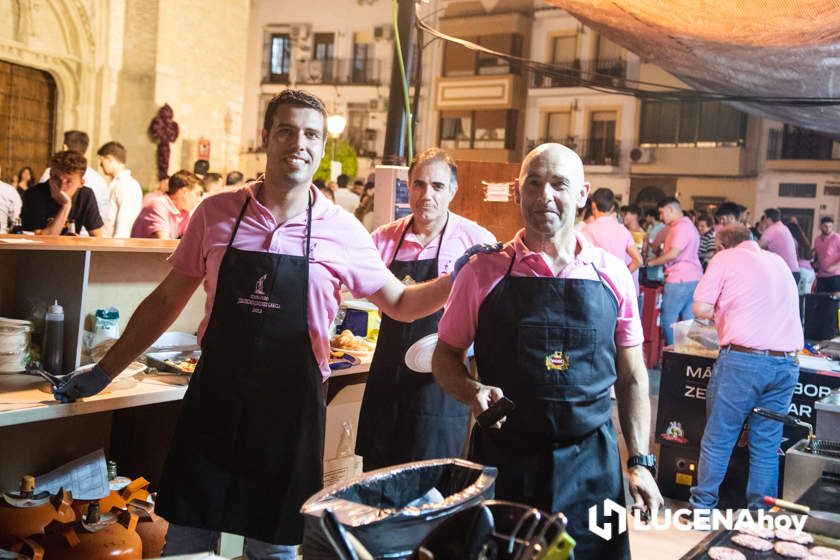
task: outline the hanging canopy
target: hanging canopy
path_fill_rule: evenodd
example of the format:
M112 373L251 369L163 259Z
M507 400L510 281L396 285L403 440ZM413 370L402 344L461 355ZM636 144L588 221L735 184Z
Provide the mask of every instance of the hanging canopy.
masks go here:
M613 41L671 73L698 90L745 98L729 101L738 108L787 123L824 132L840 139L840 3L836 0L546 0L566 10Z

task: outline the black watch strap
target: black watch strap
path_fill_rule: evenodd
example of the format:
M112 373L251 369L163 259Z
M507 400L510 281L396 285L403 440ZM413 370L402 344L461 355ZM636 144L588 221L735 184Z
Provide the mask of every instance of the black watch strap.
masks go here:
M641 454L630 457L627 461L627 469L631 468L635 466L642 466L648 469L655 478L656 474L656 456L651 454Z

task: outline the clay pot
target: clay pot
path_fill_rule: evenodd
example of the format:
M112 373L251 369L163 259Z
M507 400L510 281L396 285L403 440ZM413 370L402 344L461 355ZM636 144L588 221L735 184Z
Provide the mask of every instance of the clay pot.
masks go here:
M73 524L62 527L51 528L47 535L38 538L44 548L47 559L76 560L111 560L115 559L130 560L139 560L142 556L142 543L135 529L139 518L133 514L124 512L119 514L103 514L100 521L96 522L88 515L88 521L80 520Z
M33 535L44 533L44 528L52 522L63 523L73 523L76 519L76 515L71 506L72 500L70 493L61 489L58 494L42 499L28 499L8 494L4 494L0 501L0 547L6 547L17 544L22 540Z

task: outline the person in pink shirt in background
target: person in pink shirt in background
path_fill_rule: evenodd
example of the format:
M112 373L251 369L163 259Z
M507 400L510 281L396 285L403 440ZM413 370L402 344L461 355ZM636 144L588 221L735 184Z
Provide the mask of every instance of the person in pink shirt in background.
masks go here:
M357 432L356 453L363 457L365 471L412 461L460 456L465 444L469 419L469 409L445 393L430 375L411 370L405 363L405 356L411 345L426 336L436 333L443 308L432 314L409 323L384 315L362 402ZM408 284L430 280L451 271L455 261L474 245L496 243L494 235L479 225L450 211L449 206L458 189L455 161L442 149L430 148L416 155L409 168L409 201L412 211L410 215L382 226L373 232L372 238L383 260L397 278Z
M796 243L790 231L781 220L781 212L775 208L770 208L765 210L761 221L764 228L758 243L761 248L778 254L787 264L797 284L800 278L798 261L796 247Z
M594 246L574 227L577 208L584 207L589 189L579 156L561 144L544 144L531 151L524 160L513 190L526 227L498 252L474 256L459 272L439 326L439 338L433 357L433 375L448 393L471 408L476 416L506 395L516 407L493 426L475 426L471 439L470 459L499 468L495 497L515 501L551 512L563 511L569 521L569 533L577 542L575 557L629 559L628 535L618 533L616 516L604 515L613 528L609 541L595 535L586 528L587 510L608 498L625 503L617 438L611 418L610 388L614 385L619 416L628 451L629 489L637 506L649 508L654 516L663 501L650 470L656 463L648 448L650 417L647 374L641 350L643 335L631 276L623 261ZM479 379L472 378L464 363L465 352L474 339Z
M712 258L694 294L694 314L701 319L714 319L721 349L709 382L706 395L707 420L701 443L697 485L691 488L690 503L695 510L709 510L717 506L719 488L725 475L731 454L745 421L749 422L749 473L746 498L749 509L768 509L762 498L777 492L778 476L777 450L782 440L782 423L750 413L755 406L783 415L787 414L799 374L797 355L804 342L799 313L798 291L785 262L776 254L761 249L744 225L726 225L718 235L719 252Z
M816 275L817 279L816 292L840 294L840 235L834 229L834 219L830 216L823 216L820 221L820 235L815 238L813 249L817 271Z
M625 226L618 222L615 211L615 197L613 191L607 188L599 188L590 196L590 203L595 220L585 226L582 230L584 234L594 245L603 249L623 261L633 276L638 293L638 269L643 262L631 233Z
M669 227L662 254L648 262L648 266L665 265L665 283L662 301L661 318L666 337L666 344L671 345L674 341L672 324L680 320L693 319L693 314L691 308L694 290L703 273L702 267L698 255L700 235L692 221L684 215L678 199L667 196L658 203L660 218Z
M131 229L131 238L140 238L178 239L182 237L187 228L192 213L201 201L205 191L203 181L187 170L180 170L168 178L168 192L160 196L149 198L142 208Z
M199 330L202 355L189 385L160 482L156 511L169 521L163 556L196 553L216 548L221 531L244 535L247 559L293 560L303 532L302 502L323 487L323 453L326 403L323 382L329 375L329 328L337 312L343 284L357 297L366 297L388 315L406 323L433 313L444 304L452 284L449 275L415 286L405 286L387 270L364 227L354 217L326 200L311 182L325 152L327 110L321 100L306 91L286 89L270 101L265 112L262 135L266 158L265 176L246 187L210 196L198 207L181 242L169 260L173 268L160 285L138 306L122 336L94 368L74 371L55 391L56 398L65 402L98 393L174 322L195 291L202 283L207 293L206 313Z

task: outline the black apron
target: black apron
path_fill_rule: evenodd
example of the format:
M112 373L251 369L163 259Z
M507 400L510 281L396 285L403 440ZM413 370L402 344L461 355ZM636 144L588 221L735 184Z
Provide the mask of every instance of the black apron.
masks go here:
M412 344L423 337L437 332L438 323L443 313L442 309L432 314L409 323L399 322L383 314L376 350L371 365L360 412L356 451L363 458L365 471L412 461L461 456L466 439L469 416L469 408L451 397L436 383L432 374L415 372L405 365L405 353ZM396 258L406 233L413 223L409 220L401 236L389 268L397 278L407 283L428 281L438 277L438 262L446 225L440 235L440 241L435 258L411 261L401 261Z
M608 498L624 506L622 475L616 434L612 424L610 389L616 380L614 334L618 313L618 303L596 269L599 280L569 279L549 277L510 277L515 256L506 274L485 299L479 310L475 347L480 382L500 387L516 406L500 430L474 428L471 444L471 460L499 468L495 497L525 503L549 512L564 512L569 520L569 532L577 541L575 556L578 560L630 558L627 535L616 536L617 517L603 518L603 501ZM607 542L588 530L588 508L597 504L600 522L611 522L614 537Z
M202 355L185 395L183 407L165 466L156 507L159 514L172 523L239 534L275 544L295 545L302 541L303 517L298 511L306 499L322 488L322 461L326 411L320 370L311 348L307 317L308 273L311 230L311 201L307 211L306 257L236 249L232 244L251 197L243 205L219 269L217 287L210 320L202 342Z

